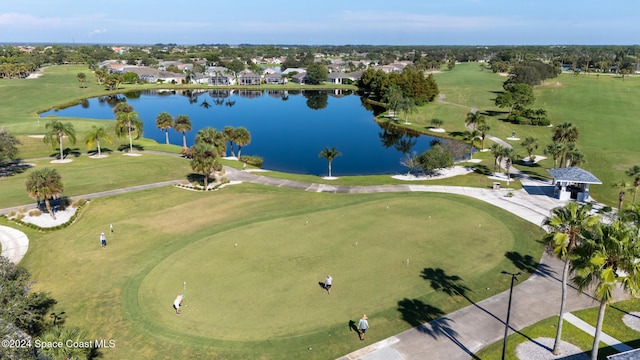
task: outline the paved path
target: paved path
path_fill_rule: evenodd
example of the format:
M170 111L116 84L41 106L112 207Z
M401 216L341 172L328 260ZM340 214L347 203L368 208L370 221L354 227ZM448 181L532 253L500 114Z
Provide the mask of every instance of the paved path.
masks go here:
M362 359L368 360L451 359L462 359L477 358L473 354L485 346L501 339L504 333L508 293L505 292L466 307L439 319L422 325L343 356L340 360ZM463 195L482 200L511 212L539 226L551 209L565 204L548 196L550 183L522 178L523 190L498 190L450 186L409 184L376 186L347 186L309 183L261 176L257 174L226 167L226 176L231 180L298 189L314 192L350 193L399 192L437 192ZM513 332L556 314L559 309L561 283L559 279L562 269L562 262L544 253L535 274L514 288L510 325ZM585 295L578 295L577 291L569 291L566 306L568 312L598 305L593 299ZM79 196L86 199L174 184L181 181L173 181ZM25 235L26 244L13 245L4 237L0 237L3 247L3 256L6 249L18 248L23 249L22 256L28 247L28 240ZM618 293L615 298L622 299L625 295ZM0 233L5 233L5 227L0 227ZM8 209L0 209L1 213Z

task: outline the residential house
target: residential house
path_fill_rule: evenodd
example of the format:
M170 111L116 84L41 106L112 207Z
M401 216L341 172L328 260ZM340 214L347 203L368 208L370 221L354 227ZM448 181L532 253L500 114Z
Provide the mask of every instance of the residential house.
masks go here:
M347 75L341 72L332 72L328 74L328 82L332 83L333 84L342 84L344 79L347 78L348 78Z
M219 74L215 75L209 76L208 85L213 86L227 86L236 84L236 80L234 76L227 74Z
M287 82L287 78L283 77L281 74L277 73L272 73L270 74L266 74L264 77L264 83L267 84L286 84Z
M308 82L308 77L306 71L304 72L298 73L292 76L291 79L294 82L300 84L306 84L307 80Z
M238 74L238 79L237 81L239 85L259 85L262 83L260 75L258 75L250 71L246 70L242 71Z

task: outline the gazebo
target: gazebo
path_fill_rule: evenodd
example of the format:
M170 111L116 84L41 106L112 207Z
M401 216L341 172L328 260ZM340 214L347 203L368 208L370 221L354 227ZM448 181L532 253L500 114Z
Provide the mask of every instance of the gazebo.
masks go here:
M589 184L602 184L602 182L591 173L578 167L569 167L567 168L549 169L548 171L554 179L554 195L560 200L566 200L573 199L579 201L586 201L589 197Z

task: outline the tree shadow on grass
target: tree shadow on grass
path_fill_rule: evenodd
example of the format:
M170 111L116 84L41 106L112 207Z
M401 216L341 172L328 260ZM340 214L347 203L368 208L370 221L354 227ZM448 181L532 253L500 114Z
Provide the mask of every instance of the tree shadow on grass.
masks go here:
M120 144L122 145L118 146L118 151L125 152L129 152L130 147L129 144ZM144 146L138 144L134 144L133 143L132 148L139 151L143 151L144 150Z
M493 171L490 169L485 165L477 164L472 165L472 169L473 168L475 173L482 175L488 176L493 174Z
M81 152L79 148L66 148L64 149L63 150L63 157L66 158L70 155L77 158L81 155ZM60 154L59 150L55 152L50 154L49 157L52 157L56 159L60 160L59 156Z
M423 279L430 281L430 285L434 290L442 292L450 296L460 295L467 298L467 292L471 290L462 283L462 278L456 275L447 275L444 270L439 268L435 269L431 268L424 268L421 275Z
M509 251L505 253L505 257L511 261L515 267L524 272L531 274L536 274L543 277L550 277L559 280L555 271L551 269L548 265L540 263L533 258L532 256L528 255L524 256L518 252Z
M441 309L424 303L417 299L410 299L406 298L398 302L398 311L402 314L402 319L414 327L419 331L430 336L434 339L441 337L445 337L452 341L455 345L459 347L474 359L480 359L457 339L458 333L452 329L450 324L452 320L446 317L443 317L444 313Z
M18 162L20 161L15 161L8 163L0 164L0 178L7 177L22 173L34 165Z

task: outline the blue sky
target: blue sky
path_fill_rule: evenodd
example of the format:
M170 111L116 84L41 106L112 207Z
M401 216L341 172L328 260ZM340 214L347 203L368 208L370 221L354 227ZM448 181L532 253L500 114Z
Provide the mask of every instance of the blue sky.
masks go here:
M0 0L0 42L36 43L43 42L66 43L143 44L168 43L186 44L221 43L337 45L358 44L385 45L529 45L586 44L628 45L640 43L640 0L623 0L598 2L587 0L381 0L336 0L288 2L256 0L222 1L114 0L103 2L84 0Z

